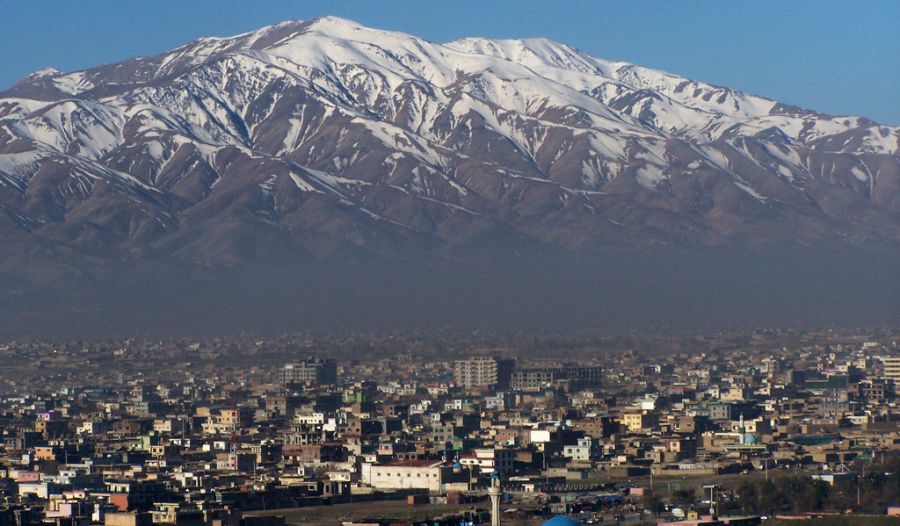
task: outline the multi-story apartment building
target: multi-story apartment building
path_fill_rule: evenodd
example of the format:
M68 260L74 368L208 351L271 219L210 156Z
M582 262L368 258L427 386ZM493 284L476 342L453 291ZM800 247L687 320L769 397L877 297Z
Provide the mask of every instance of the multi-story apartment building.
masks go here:
M337 383L337 369L336 362L331 359L324 359L317 358L313 359L308 359L298 362L285 364L283 368L279 371L279 381L284 384L295 383L332 384Z
M542 389L553 383L553 381L557 378L552 369L525 369L514 371L511 376L511 389L518 391L534 391Z
M884 357L882 358L884 369L883 377L887 380L892 380L895 385L900 384L900 356L896 356L892 357Z
M492 357L476 357L469 359L456 361L454 365L454 374L457 385L464 387L492 387L500 389L504 389L508 387L515 364L515 360Z
M653 413L645 411L631 411L622 415L622 423L629 432L637 433L651 429L656 423L656 415Z
M556 381L566 381L574 388L589 387L595 387L601 384L603 373L603 367L575 366L573 367L533 368L517 370L512 373L510 386L512 390L527 391L539 390Z

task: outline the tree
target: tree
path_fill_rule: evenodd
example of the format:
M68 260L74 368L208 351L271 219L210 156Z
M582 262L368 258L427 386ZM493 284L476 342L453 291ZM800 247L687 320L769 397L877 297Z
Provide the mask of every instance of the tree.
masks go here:
M755 513L759 508L759 492L756 484L748 480L744 480L738 488L737 491L737 497L740 505L740 509L745 513Z
M785 496L779 490L772 481L767 480L763 482L758 491L759 495L758 499L759 511L767 514L771 514L782 509L785 503Z
M642 505L643 509L651 511L654 515L658 517L660 512L662 508L662 499L657 495L653 493L646 493L642 498Z
M817 511L823 509L828 499L830 486L821 480L806 480L806 477L798 477L795 481L795 491L791 503L795 512L800 513L810 511Z
M696 493L694 488L683 488L677 490L673 492L672 497L673 502L677 504L686 505L692 504L696 498Z

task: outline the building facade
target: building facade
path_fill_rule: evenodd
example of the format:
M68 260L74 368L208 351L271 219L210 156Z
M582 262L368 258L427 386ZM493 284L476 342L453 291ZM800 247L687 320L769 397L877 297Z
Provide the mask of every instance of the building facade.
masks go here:
M576 366L574 367L534 368L517 370L512 373L510 388L519 391L534 391L539 390L557 381L567 381L572 388L597 387L601 385L603 373L603 367Z
M882 359L884 367L884 374L883 376L885 380L892 380L895 385L900 384L900 356L895 357L885 357Z
M333 384L337 383L337 371L336 362L331 359L317 359L309 359L298 362L285 364L279 372L279 381L283 384L296 383Z
M467 388L476 387L492 387L500 389L508 388L515 364L515 360L492 357L476 357L469 359L456 361L454 365L454 374L457 385Z
M468 484L470 476L469 470L461 467L454 468L441 461L427 461L411 460L382 464L362 464L361 469L361 481L375 488L384 489L425 489L432 493L442 493L451 489L462 490L468 490Z

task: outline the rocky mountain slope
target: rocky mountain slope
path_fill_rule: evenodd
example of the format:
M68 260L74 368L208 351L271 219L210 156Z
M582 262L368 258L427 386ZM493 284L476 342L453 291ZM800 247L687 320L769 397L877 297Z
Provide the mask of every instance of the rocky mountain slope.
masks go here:
M468 39L440 44L331 17L305 21L289 21L230 38L205 38L165 53L70 73L45 70L31 74L0 95L0 240L32 250L64 250L104 258L158 257L223 264L269 260L322 260L347 254L462 253L472 250L600 252L611 246L755 247L831 243L896 249L900 240L900 130L858 117L827 115L630 64L597 59L566 45L543 39L506 40Z

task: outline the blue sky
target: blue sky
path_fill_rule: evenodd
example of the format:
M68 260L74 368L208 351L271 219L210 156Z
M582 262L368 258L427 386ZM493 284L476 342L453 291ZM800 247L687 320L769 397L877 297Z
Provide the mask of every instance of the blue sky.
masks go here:
M286 19L333 15L350 18L369 26L402 31L440 42L473 35L500 38L543 36L567 43L602 58L629 61L829 113L862 115L886 124L900 124L900 1L763 0L603 1L546 2L485 0L473 1L404 0L388 1L288 1L184 0L124 1L0 0L0 90L30 72L47 66L69 71L140 55L156 54L202 36L222 36L243 32Z

